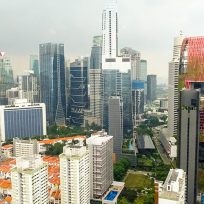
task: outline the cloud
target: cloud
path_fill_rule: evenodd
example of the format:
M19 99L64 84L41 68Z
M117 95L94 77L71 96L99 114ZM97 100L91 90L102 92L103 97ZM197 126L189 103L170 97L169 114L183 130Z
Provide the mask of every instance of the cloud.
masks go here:
M12 1L4 0L0 0L0 11L1 27L0 50L6 51L9 56L13 59L13 65L16 72L20 72L28 67L28 56L33 53L38 53L38 47L39 43L50 42L59 42L65 44L65 54L69 57L84 55L89 55L93 36L101 33L102 20L101 16L105 0L18 0ZM154 73L168 77L168 63L171 59L172 55L173 39L182 29L185 35L203 35L204 29L201 23L201 19L204 19L204 0L173 0L169 1L161 0L118 0L119 24L119 43L120 47L129 46L142 52L142 57L148 60L148 67L149 73Z

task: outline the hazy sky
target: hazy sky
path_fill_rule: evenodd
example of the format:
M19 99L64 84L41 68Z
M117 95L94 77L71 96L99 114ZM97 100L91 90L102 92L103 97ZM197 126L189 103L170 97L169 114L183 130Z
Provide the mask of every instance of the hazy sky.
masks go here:
M23 70L28 68L29 64L29 54L38 54L38 43L53 42L65 43L65 54L67 58L74 58L81 55L89 56L93 35L101 35L102 19L102 12L105 0L0 0L0 50L5 52L11 57L15 73L19 73ZM118 0L119 30L119 47L129 46L137 50L141 51L143 58L148 60L148 73L154 73L166 77L168 76L168 63L172 57L173 37L178 35L181 29L185 35L204 35L204 0Z

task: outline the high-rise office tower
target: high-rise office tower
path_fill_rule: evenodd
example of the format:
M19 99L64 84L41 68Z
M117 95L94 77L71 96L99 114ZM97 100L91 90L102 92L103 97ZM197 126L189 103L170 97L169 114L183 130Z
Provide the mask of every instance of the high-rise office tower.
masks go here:
M46 43L44 44L40 44L39 48L40 68L40 88L41 102L45 103L46 107L47 119L50 125L52 124L63 125L65 124L66 105L65 88L65 72L64 49L64 45L62 44Z
M125 55L120 57L118 54L118 23L117 4L117 0L106 0L106 4L103 13L103 21L102 30L103 34L102 57L103 81L103 97L104 95L103 102L103 127L108 130L108 100L110 96L120 96L122 100L131 102L131 98L128 93L122 91L126 89L126 85L131 86L131 80L127 82L128 73L131 68L131 62L130 57ZM131 117L127 118L128 113L126 114L124 113L125 118L124 124L126 128L124 129L130 129L133 122L128 122L128 119L131 119ZM124 108L124 112L128 112L130 113L129 109ZM127 74L121 74L126 72ZM129 97L130 98L129 99L125 97ZM124 81L124 88L123 86Z
M15 204L21 204L19 203L26 204L47 204L49 203L48 196L48 169L47 165L43 163L41 156L37 156L33 157L18 157L16 160L16 167L11 170L12 193L12 203Z
M180 52L182 44L184 38L181 34L181 36L174 38L173 57L172 61L169 64L169 68L168 87L168 131L169 137L176 136L178 136L177 135L178 127L177 129L178 121L178 106L179 90L178 86L179 82L179 70L180 56Z
M141 61L140 59L140 76L139 80L144 82L144 93L145 101L146 103L147 91L147 60L142 59Z
M46 115L45 104L41 103L40 104L22 103L14 103L14 105L8 106L0 106L0 132L1 140L3 141L17 137L24 138L35 136L45 135L47 134L46 125Z
M68 119L68 116L70 112L70 60L66 60L65 63L65 87L66 103L66 116Z
M18 138L14 138L13 141L13 156L18 157L32 157L39 153L38 148L38 144L37 140L22 140Z
M39 93L38 84L38 80L36 76L33 71L29 70L27 71L25 71L23 75L19 75L17 78L18 86L21 91L22 89L22 98L26 98L29 103L35 103L39 102Z
M183 169L186 173L187 178L186 183L186 199L187 203L196 203L197 197L197 191L198 185L197 179L198 179L197 175L198 171L199 143L200 121L199 115L200 97L200 92L197 90L192 90L184 90L180 91L179 116L179 122L178 120L179 128L179 168Z
M128 47L122 48L120 52L123 57L130 57L131 61L131 80L141 80L140 78L142 77L141 68L140 70L141 62L141 53Z
M157 79L156 75L148 75L147 78L147 101L151 103L152 102L157 99L156 93L157 85Z
M137 120L139 115L144 113L144 82L142 81L133 80L132 85L132 107L133 123L135 127L136 123L136 119Z
M124 132L128 132L132 130L132 105L131 88L131 70L128 70L128 72L122 72L121 75L121 88L119 86L118 89L119 90L121 89L121 91L119 91L122 102L123 102L123 128Z
M61 185L60 183L61 189L61 203L66 204L72 203L77 204L89 204L90 202L90 167L89 152L86 147L87 146L65 146L63 152L60 156L60 173Z
M103 57L103 61L105 61L105 58L116 58L114 57L118 56L118 24L117 5L117 0L106 0L105 5L105 9L104 9L102 18L103 22L102 28L103 36L103 51L102 55Z
M103 127L106 129L108 129L108 105L109 97L112 96L121 96L121 73L116 69L107 69L103 70L103 98Z
M201 96L203 96L204 91L203 93L204 75L204 37L189 37L184 39L181 48L180 58L179 73L179 82L178 86L180 90L184 87L188 89L200 89L201 91ZM204 162L204 118L203 120L204 112L204 105L202 101L201 101L200 106L200 131L199 158L199 162ZM201 100L203 100L203 97L202 98Z
M105 131L99 131L87 139L86 142L90 155L90 165L91 179L90 177L91 185L91 198L96 199L100 199L109 188L111 185L113 181L113 164L112 160L113 148L113 136L108 135Z
M93 46L91 51L90 64L89 74L90 94L90 103L91 119L89 123L93 122L98 125L102 126L102 120L103 114L102 116L103 110L103 87L102 68L102 36L94 36L93 41Z
M8 102L6 98L6 90L7 90L13 87L14 83L13 74L13 72L10 60L8 57L7 58L4 52L0 52L0 105L6 105Z
M116 157L116 160L120 159L120 158L122 154L123 135L123 106L121 100L122 99L118 96L111 96L110 98L109 96L108 110L109 118L108 116L109 128L109 135L112 135L113 137L113 151Z
M37 81L39 85L40 76L39 63L38 55L30 55L30 70L32 70L37 78Z
M70 104L70 111L69 116L71 120L71 123L75 125L82 125L84 122L84 110L88 109L88 58L83 58L79 59L76 59L75 62L71 63L70 66Z

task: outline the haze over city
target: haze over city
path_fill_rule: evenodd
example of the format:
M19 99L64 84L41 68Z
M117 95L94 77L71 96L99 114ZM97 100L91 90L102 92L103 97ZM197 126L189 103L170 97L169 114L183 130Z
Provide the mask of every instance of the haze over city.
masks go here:
M6 52L10 56L15 74L18 74L29 67L29 54L38 54L39 50L39 43L50 42L57 42L65 44L65 54L67 58L75 59L78 56L90 56L93 35L98 35L102 34L101 28L102 16L102 10L105 0L88 0L84 1L80 0L73 1L61 0L60 2L55 0L50 1L46 0L42 1L20 0L13 1L1 0L0 14L1 22L1 36L0 40L1 50ZM203 26L200 26L200 19L204 18L203 10L204 8L204 2L200 0L195 1L191 0L173 0L169 1L157 0L143 0L139 1L131 0L120 0L118 3L119 27L119 49L127 46L132 48L141 52L143 58L148 60L148 73L156 74L160 77L167 81L168 71L168 63L172 57L173 37L177 36L182 29L184 35L190 36L195 35L200 36L204 31Z

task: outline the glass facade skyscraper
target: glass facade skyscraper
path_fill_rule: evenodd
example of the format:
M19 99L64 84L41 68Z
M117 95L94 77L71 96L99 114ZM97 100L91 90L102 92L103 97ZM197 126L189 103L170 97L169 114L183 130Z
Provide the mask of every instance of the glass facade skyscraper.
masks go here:
M46 108L47 118L50 125L52 124L63 125L65 124L66 103L65 90L65 70L64 49L64 45L62 44L50 43L46 43L44 44L40 44L39 48L40 64L40 80L41 98L41 102L45 103L46 104Z
M101 126L102 124L102 114L103 94L103 89L102 70L102 36L94 36L93 40L93 44L91 52L90 63L89 75L90 93L90 108L91 116L88 117L88 122L89 124L94 122L96 124Z
M84 110L88 109L88 58L81 58L83 59L78 59L74 62L70 64L70 111L69 115L72 124L80 126L84 123Z
M157 79L156 75L148 75L147 78L147 101L151 103L152 102L155 100L156 100L157 96L156 95L157 83Z
M7 90L13 87L14 83L13 74L11 63L9 58L6 57L4 52L0 52L0 105L5 105L7 104L6 95L6 90Z

